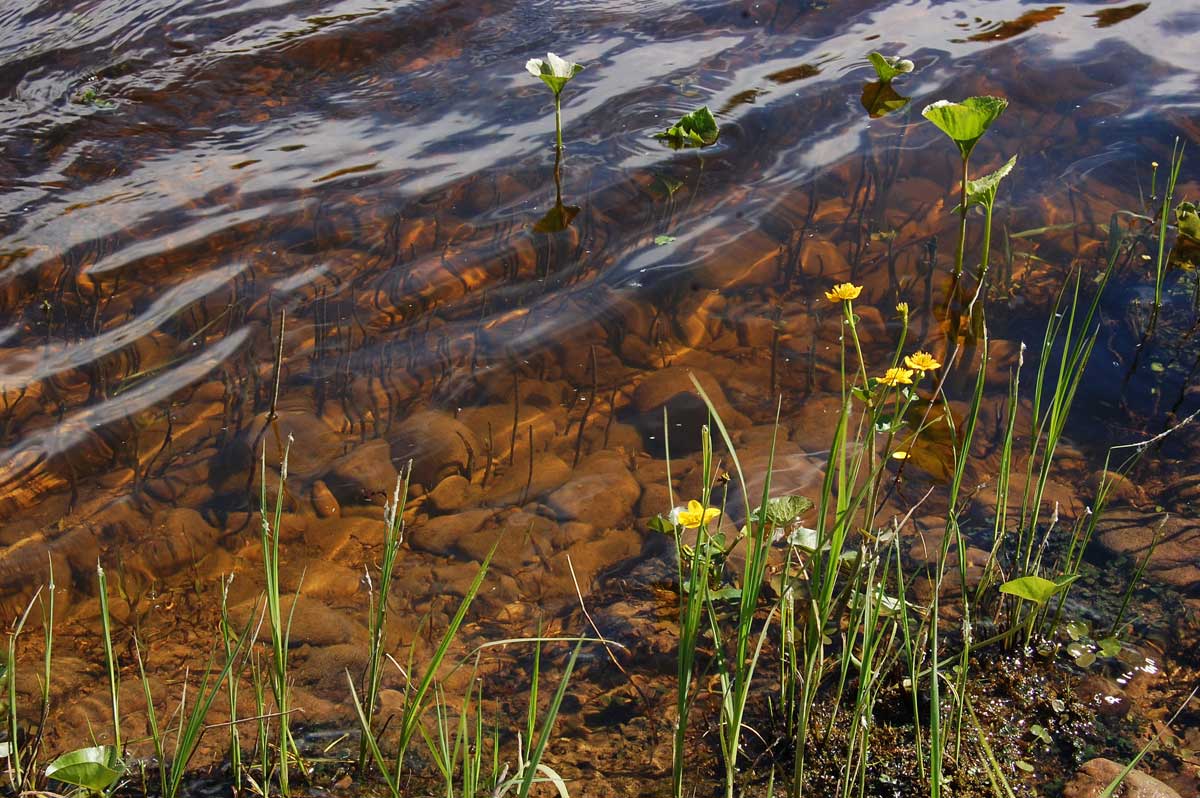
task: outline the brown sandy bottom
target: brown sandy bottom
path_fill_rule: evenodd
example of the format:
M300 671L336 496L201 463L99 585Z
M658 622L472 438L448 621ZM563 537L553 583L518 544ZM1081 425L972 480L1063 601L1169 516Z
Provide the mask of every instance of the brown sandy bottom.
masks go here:
M719 110L722 120L774 92L795 91L798 101L771 105L769 125L743 116L705 158L660 160L616 133L571 147L562 169L566 199L585 208L564 231L535 230L553 192L549 151L499 169L476 169L389 203L387 192L425 177L410 165L374 175L357 163L301 161L315 173L269 183L236 153L219 155L234 178L178 167L155 173L154 201L171 211L132 221L120 202L79 197L93 232L63 232L56 246L5 249L2 264L21 268L0 287L0 309L15 331L0 344L0 617L16 618L53 568L58 619L46 752L111 740L95 574L98 560L109 573L126 732L133 758L148 756L145 699L135 673L133 638L139 641L160 715L215 651L222 580L236 621L251 619L262 589L258 494L275 501L283 449L291 443L283 506L282 589L294 599L291 662L298 722L311 754L354 729L346 670L357 678L366 663L368 576L379 564L384 504L409 459L413 481L385 646L401 663L426 659L493 543L496 557L450 658L457 663L487 642L524 636L602 633L614 646L585 648L546 760L571 780L572 795L663 795L668 789L678 593L668 547L648 521L700 493L699 427L707 417L690 384L694 376L715 401L753 486L761 486L780 405L773 492L816 494L838 404L840 315L822 293L845 279L866 286L855 307L869 364L890 363L900 300L912 307L908 346L946 355L950 324L943 316L957 163L927 145L915 120L879 122L815 173L780 173L780 153L819 142L817 118L854 111L861 80L808 90L824 67L791 57ZM1061 652L985 651L977 665L976 701L995 748L1023 792L1049 794L1094 755L1126 761L1154 732L1164 738L1143 766L1185 795L1196 795L1200 717L1194 709L1163 725L1197 679L1200 601L1200 436L1193 425L1174 434L1120 482L1068 611L1102 630L1113 620L1130 574L1160 536L1130 611L1124 653L1082 669ZM953 95L1001 91L1013 104L972 162L980 174L1009 155L1000 142L1018 139L1035 175L1046 151L1079 165L1069 184L1046 186L1005 210L1008 231L1042 231L1013 240L987 294L992 339L979 434L970 457L970 574L989 543L1007 385L1025 343L1028 380L1047 314L1068 273L1099 271L1114 211L1144 208L1135 186L1085 162L1105 149L1113 77L1101 66L1055 65L1054 107L1027 71L1046 68L1017 42L992 69L954 80ZM1085 387L1044 495L1065 529L1093 503L1106 446L1159 433L1195 404L1195 326L1190 283L1178 280L1154 341L1143 341L1149 241L1145 236L1121 258L1096 352L1104 367ZM401 51L385 50L394 28L302 37L285 53L197 66L196 85L244 81L217 101L131 86L140 110L167 106L195 130L237 123L268 126L338 81L364 79L380 97L438 92L438 70L462 70L473 51L476 14L452 8L403 30ZM928 434L910 451L881 517L902 516L932 487L935 491L901 532L910 567L927 568L944 526L949 441ZM146 176L125 172L185 143L133 118L106 133L123 146L71 162L58 177L80 191ZM872 782L882 795L912 794L917 776L908 707L899 692L883 697ZM515 643L481 658L485 710L505 735L522 726L532 652ZM791 752L769 708L770 668L754 701L747 760L789 772ZM772 56L770 37L698 66L679 91L733 78ZM697 777L715 785L714 697L702 691L690 749ZM759 3L777 38L825 33L837 20ZM37 609L18 642L20 706L36 706ZM738 30L746 10L733 3L707 17L689 12L671 22L685 32ZM814 750L813 789L836 776L845 712ZM211 729L196 762L199 793L225 753L224 731ZM1048 13L979 28L1001 43L1055 19ZM961 417L973 374L964 365L946 381L953 413ZM52 166L85 134L78 125L34 153ZM349 789L343 764L320 764L312 791ZM397 710L404 677L393 667L384 673L383 718ZM543 678L553 685L566 658L562 643L546 647ZM470 667L445 672L448 701L468 687ZM962 794L985 794L982 772L962 772ZM372 99L367 111L398 125L390 100ZM231 214L212 229L190 227L217 207ZM1055 740L1045 745L1015 719L1042 724ZM670 413L671 469L664 458L663 408ZM1175 114L1171 125L1195 138L1195 120ZM644 92L629 106L640 114L659 102ZM1017 429L1029 429L1032 404L1022 398ZM276 153L266 165L285 175L294 163ZM1027 464L1020 454L1010 469L1021 486ZM680 238L668 251L654 242L664 231ZM745 514L745 499L732 495L729 515ZM1179 196L1200 196L1186 172ZM912 599L928 596L928 580L915 580ZM1167 68L1150 62L1145 73L1166 80ZM219 697L211 721L229 717Z

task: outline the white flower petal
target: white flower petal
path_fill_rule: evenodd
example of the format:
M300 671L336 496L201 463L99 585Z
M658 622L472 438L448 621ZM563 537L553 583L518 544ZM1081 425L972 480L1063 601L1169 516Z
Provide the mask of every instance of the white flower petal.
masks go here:
M530 58L525 65L526 70L533 76L538 77L541 75L542 67L543 63L542 59L536 58Z
M571 78L574 74L574 64L560 57L553 53L547 53L547 61L551 68L552 73L555 77L564 78Z
M680 525L680 514L687 512L687 507L674 507L671 512L669 518L672 524L676 525Z

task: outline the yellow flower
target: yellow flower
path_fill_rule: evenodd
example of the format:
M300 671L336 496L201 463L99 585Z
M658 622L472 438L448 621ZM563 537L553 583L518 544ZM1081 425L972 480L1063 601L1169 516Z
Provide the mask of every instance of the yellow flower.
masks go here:
M826 297L832 302L850 301L858 297L862 290L862 286L856 286L848 282L835 285L832 290L825 292Z
M899 315L903 318L907 318L909 314L909 306L907 302L899 302L896 306L896 310Z
M889 368L884 375L879 380L880 384L892 387L897 387L901 385L912 385L913 370L904 368Z
M693 529L704 526L721 515L721 510L711 507L706 509L699 501L690 500L686 508L680 507L674 508L671 514L672 522L686 528Z
M919 351L909 356L904 357L904 364L912 370L923 373L929 371L933 371L941 367L942 364L933 357L930 353L923 351Z

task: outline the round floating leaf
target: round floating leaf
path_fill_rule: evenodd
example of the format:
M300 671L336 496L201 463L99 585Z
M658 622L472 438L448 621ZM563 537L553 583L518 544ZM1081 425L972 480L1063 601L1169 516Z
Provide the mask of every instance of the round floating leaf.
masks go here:
M968 98L959 103L942 100L929 105L923 110L922 114L956 143L964 159L968 157L978 141L1009 104L1005 98L987 96Z
M124 773L124 765L117 757L116 749L112 746L98 746L76 750L60 756L46 767L46 777L94 792L104 792Z

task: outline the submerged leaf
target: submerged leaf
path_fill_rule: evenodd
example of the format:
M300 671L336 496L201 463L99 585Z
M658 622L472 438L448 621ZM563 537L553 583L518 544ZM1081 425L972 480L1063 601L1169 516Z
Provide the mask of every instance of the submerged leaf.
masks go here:
M46 777L57 781L86 789L93 792L104 792L124 773L124 764L118 759L116 749L112 746L97 746L77 750L60 756L46 767Z
M978 141L1009 104L1005 98L987 96L968 98L959 103L942 100L931 104L923 110L922 114L956 143L964 159L968 157Z
M872 118L879 118L903 108L910 102L910 98L899 94L892 86L889 81L876 81L864 84L860 100L863 107Z
M654 242L656 246L665 246L675 242L676 238L677 237L665 234L660 234L655 237Z
M698 147L710 145L717 141L719 134L719 129L715 119L707 106L703 106L698 109L682 116L678 122L664 131L656 133L654 137L668 141L673 147Z
M883 83L888 83L899 75L913 72L915 65L911 60L903 59L898 56L884 56L877 52L873 52L868 55L869 61L874 68L879 80Z
M569 206L557 202L533 227L536 232L547 233L560 232L566 229L581 210L579 206Z

